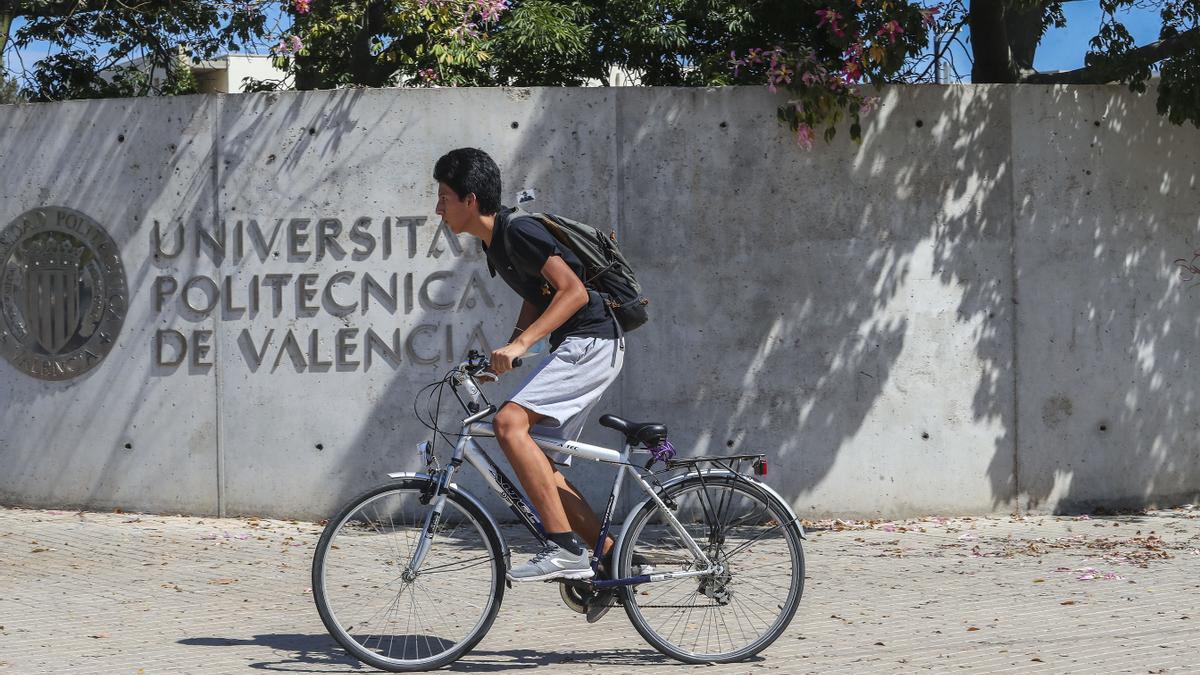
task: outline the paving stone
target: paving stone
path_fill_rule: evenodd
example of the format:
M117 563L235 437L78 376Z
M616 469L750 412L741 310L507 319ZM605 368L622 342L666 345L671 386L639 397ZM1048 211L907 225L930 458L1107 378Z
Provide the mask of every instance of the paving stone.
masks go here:
M807 581L802 605L788 631L756 660L728 666L683 666L657 653L641 639L618 608L594 626L565 608L553 584L520 584L508 591L494 627L474 651L446 670L474 672L616 673L702 671L706 673L949 672L990 673L1196 672L1200 667L1200 521L1200 511L1185 508L1136 515L1075 517L928 518L894 522L821 522L806 544ZM0 673L240 673L264 670L332 673L369 671L347 656L327 635L312 602L309 573L320 525L291 521L0 509ZM512 527L506 534L519 552L529 552L533 540Z

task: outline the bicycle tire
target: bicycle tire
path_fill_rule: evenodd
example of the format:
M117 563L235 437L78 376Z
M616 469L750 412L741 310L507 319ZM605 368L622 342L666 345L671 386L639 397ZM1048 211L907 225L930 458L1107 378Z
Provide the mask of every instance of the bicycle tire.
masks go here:
M330 635L354 658L375 668L395 672L434 670L453 662L471 650L489 630L499 610L504 595L506 563L500 537L485 514L473 502L454 490L447 494L446 508L418 577L407 581L397 576L410 559L414 528L418 537L429 505L420 505L420 495L428 491L429 480L412 477L372 488L348 502L326 526L317 545L312 568L312 590L319 614ZM391 633L385 637L383 632L362 635L360 626L370 625L373 632L375 620L383 610L383 631L394 623L400 631L400 602L406 593L410 611L421 616L409 616L404 630L411 629L415 620L419 632L433 613L445 620L461 612L464 618L455 625L470 625L454 640L435 634ZM356 595L353 602L330 601L330 573L337 577L333 587L349 587L338 583L358 569L369 567L376 577L367 581L370 592ZM455 565L479 579L487 577L491 587L477 593L482 604L477 618L469 610L472 604L462 601L461 593L469 591L467 580L448 567ZM422 578L431 579L436 572L447 573L444 584L452 581L451 594L440 598L417 585ZM391 503L378 504L394 494L393 502L414 511L403 534L396 525ZM461 546L475 533L486 551L450 550L456 542ZM348 621L338 618L367 614L371 603L387 602L386 609L376 610L366 621ZM364 550L369 544L384 553L373 556L347 552L352 545ZM384 587L401 584L390 601ZM423 612L413 605L432 599L429 609ZM402 645L399 659L394 654L398 636ZM445 563L447 556L457 557L457 562ZM373 506L376 522L372 522L369 507ZM386 512L386 527L380 510ZM358 610L359 601L367 608Z
M804 561L800 531L785 504L744 477L731 474L689 478L665 489L659 494L694 540L712 558L727 568L727 574L652 582L622 588L625 610L636 631L662 654L686 663L730 663L746 660L770 646L788 627L798 608L803 593ZM637 552L654 565L654 574L691 569L694 559L679 536L666 525L658 504L651 499L632 515L618 545L618 570L621 577L631 576L633 552ZM770 577L786 578L787 590L783 597L762 588ZM725 643L719 631L736 626L741 630L740 641L731 636ZM729 522L721 523L720 497L727 497ZM773 604L777 610L773 617L763 618ZM786 552L786 561L774 560ZM704 508L705 498L713 508Z

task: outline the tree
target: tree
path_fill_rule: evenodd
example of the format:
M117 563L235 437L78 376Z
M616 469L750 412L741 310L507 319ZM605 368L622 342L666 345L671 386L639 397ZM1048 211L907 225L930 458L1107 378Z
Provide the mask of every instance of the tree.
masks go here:
M292 19L291 31L274 47L278 65L293 72L297 89L312 89L348 86L380 87L406 83L427 83L435 81L453 84L472 84L470 74L484 70L489 57L487 27L496 23L506 7L504 0L382 0L323 2L297 1L283 4L285 11Z
M1059 73L1038 73L1033 69L1034 57L1050 26L1064 27L1063 0L970 0L953 0L925 10L920 39L902 47L893 44L885 59L873 58L869 50L852 45L841 56L834 50L818 51L815 64L777 56L778 50L762 52L773 57L769 66L755 72L774 88L783 78L799 106L781 106L780 116L791 124L802 144L811 145L813 127L825 125L827 138L831 138L839 121L848 114L857 123L854 106L864 113L871 103L859 95L837 96L839 90L853 91L858 73L874 84L929 81L931 68L954 43L968 47L972 62L971 81L978 83L1051 84L1092 84L1121 83L1138 93L1146 91L1148 79L1158 73L1157 102L1159 112L1178 125L1188 120L1200 128L1200 3L1196 0L1100 0L1103 18L1096 36L1090 40L1083 68ZM864 35L882 20L897 19L907 35L912 33L911 6L900 2L881 2L877 7L856 3L831 4L815 11L823 17L833 17L838 23L823 20L822 26L839 25L847 35ZM1127 28L1118 17L1122 9L1156 7L1162 21L1159 39L1151 44L1136 46ZM806 68L812 72L834 74L830 77L797 81L782 69ZM930 31L939 36L935 53L917 47ZM813 44L814 32L796 36L794 44ZM908 61L897 68L894 58L902 48ZM739 67L755 61L752 55L734 61ZM827 103L813 109L808 100ZM858 128L851 123L851 136L857 136ZM838 47L835 39L827 46Z
M1144 92L1148 81L1156 71L1160 78L1157 90L1157 109L1176 125L1188 121L1200 128L1200 3L1196 0L1099 0L1103 18L1096 36L1092 38L1082 68L1058 73L1037 73L1032 69L1033 57L1048 25L1066 25L1062 10L1063 0L1022 0L1008 3L972 1L968 17L975 55L972 82L1048 84L1127 84L1133 92ZM1136 46L1129 31L1118 17L1120 10L1135 7L1156 8L1162 22L1158 41Z
M18 81L0 72L0 104L10 104L23 102L26 100L20 90L20 85Z
M180 49L188 60L208 59L222 51L234 51L264 33L266 18L255 3L190 0L141 0L136 3L111 2L107 0L0 0L0 54L7 49L12 25L18 17L25 21L11 38L13 48L21 49L34 42L49 42L51 55L38 61L26 78L29 95L34 101L186 92L190 70L180 67Z

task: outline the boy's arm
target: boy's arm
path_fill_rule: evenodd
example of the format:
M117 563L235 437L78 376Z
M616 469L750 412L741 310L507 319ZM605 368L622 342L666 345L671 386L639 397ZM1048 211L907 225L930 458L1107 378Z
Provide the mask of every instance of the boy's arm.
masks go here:
M508 342L511 343L525 331L541 314L536 307L527 301L524 301Z
M512 359L519 357L540 340L548 335L564 323L589 301L588 292L580 279L560 255L552 255L546 261L540 273L556 290L547 309L513 339L509 344L493 352L491 360L492 369L499 375L512 369Z
M524 300L513 330L508 342L510 345L541 315L536 306ZM498 376L492 367L476 376L479 381L484 382L493 382L497 380Z

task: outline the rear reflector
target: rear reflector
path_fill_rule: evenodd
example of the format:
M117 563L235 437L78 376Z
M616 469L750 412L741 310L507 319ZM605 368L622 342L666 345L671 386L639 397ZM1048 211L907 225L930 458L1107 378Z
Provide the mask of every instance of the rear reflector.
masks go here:
M766 459L759 459L754 462L753 466L755 474L759 476L764 476L768 474L768 463Z

